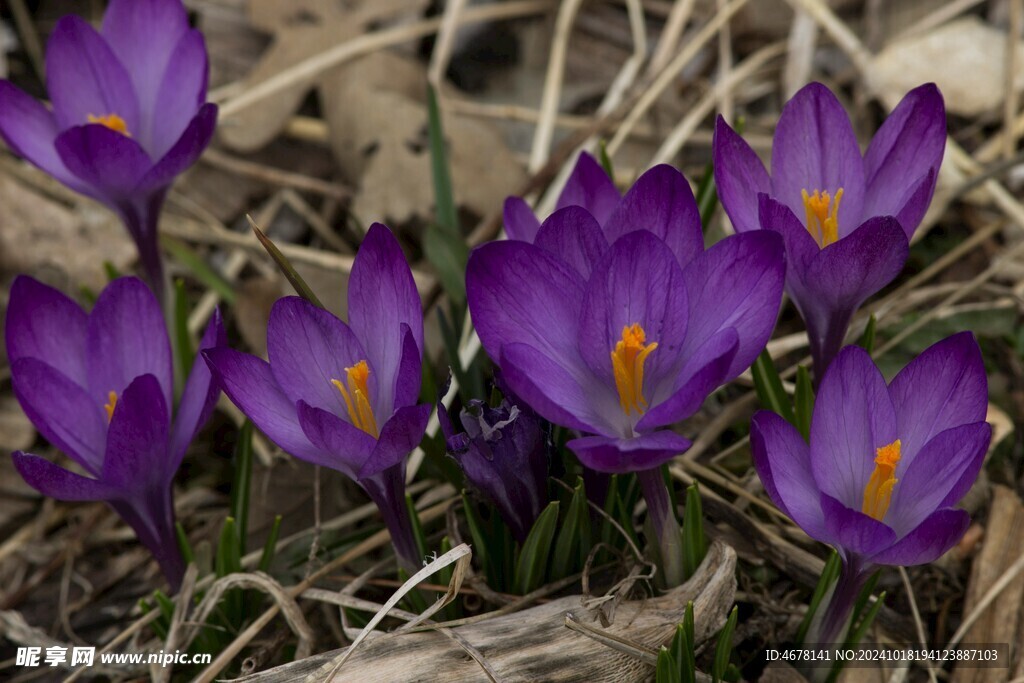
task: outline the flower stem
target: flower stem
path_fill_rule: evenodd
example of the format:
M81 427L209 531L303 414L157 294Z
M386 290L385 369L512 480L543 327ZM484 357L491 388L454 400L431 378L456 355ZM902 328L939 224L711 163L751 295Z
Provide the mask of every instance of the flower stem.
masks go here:
M848 625L854 605L870 574L857 560L849 561L843 560L837 580L812 623L808 640L817 643L841 643Z
M670 588L682 584L685 579L683 567L683 553L681 537L681 529L671 504L668 488L662 476L660 468L654 468L636 473L647 503L649 518L657 540L662 567L662 573L665 586Z
M404 463L389 468L374 476L362 479L358 482L376 504L390 533L400 565L412 575L422 568L422 557L417 544L411 518L405 500Z
M827 320L823 321L805 317L810 347L812 353L815 388L819 385L828 367L842 347L852 316L852 311L833 313Z

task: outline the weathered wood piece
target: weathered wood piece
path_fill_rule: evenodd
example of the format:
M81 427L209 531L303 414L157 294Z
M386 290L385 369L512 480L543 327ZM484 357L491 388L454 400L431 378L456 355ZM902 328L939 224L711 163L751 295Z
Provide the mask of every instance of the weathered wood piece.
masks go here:
M654 672L651 666L632 656L610 648L565 626L566 617L655 651L670 638L683 616L687 601L694 602L695 634L698 644L712 637L723 625L734 600L736 556L732 548L718 542L712 546L695 576L683 585L655 598L625 602L615 609L611 626L603 628L596 612L582 607L580 595L560 598L546 604L451 630L479 651L502 681L603 682L643 681ZM385 635L362 644L336 676L334 681L486 681L484 672L453 640L434 632ZM328 672L324 670L342 650L335 650L238 679L234 683L278 683L325 680Z
M963 614L968 616L1003 574L1016 563L1024 552L1024 505L1014 491L1003 486L994 486L992 503L986 526L982 548L973 563ZM1024 654L1020 651L1024 641L1018 640L1019 634L1024 633L1024 621L1021 617L1021 606L1024 601L1024 572L1009 583L967 632L961 642L974 644L997 643L1009 643L1012 657L1016 658L1009 669L955 667L952 678L953 683L995 683L1013 679L1014 667L1019 677L1024 671Z

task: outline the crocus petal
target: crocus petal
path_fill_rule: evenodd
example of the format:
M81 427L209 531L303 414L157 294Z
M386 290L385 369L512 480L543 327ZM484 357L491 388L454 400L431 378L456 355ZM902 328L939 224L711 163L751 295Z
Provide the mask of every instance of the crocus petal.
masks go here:
M960 500L976 479L982 466L991 436L991 428L985 421L944 430L924 445L909 466L903 467L902 459L896 472L897 482L885 521L899 534L904 534L913 529L935 510L952 506Z
M643 174L628 191L604 225L606 236L610 244L629 232L640 230L651 232L665 242L675 255L680 266L684 266L705 249L699 211L691 189L685 177L675 168L663 164L654 167Z
M716 122L713 143L713 154L715 183L720 201L738 233L760 229L758 201L758 193L770 193L771 181L760 159L751 147L725 121L720 115Z
M311 444L299 425L295 404L288 399L275 380L269 364L258 358L223 346L202 352L204 357L224 391L240 410L268 437L285 451L298 458L314 462L323 455Z
M332 381L336 379L347 387L347 369L368 358L367 354L351 329L330 312L320 308L297 296L290 296L278 300L273 306L268 324L267 347L271 370L279 387L293 404L301 400L311 405L341 416L348 415L344 397ZM377 405L376 399L382 392L376 366L371 365L368 386L371 401Z
M903 227L909 238L924 217L932 200L938 176L937 169L931 169L914 185L907 189L898 203L900 207L895 215L897 219Z
M565 369L581 363L576 347L576 327L570 322L577 319L583 298L583 282L578 273L540 247L520 241L489 242L471 252L467 267L467 296L474 324L484 347L493 360L502 363L504 344L527 344L551 358Z
M595 385L596 381L585 382L538 349L526 344L505 344L502 350L502 378L517 399L551 422L573 429L588 432L600 432L614 430L604 416L617 410L621 413L617 400L613 398L607 388Z
M623 337L623 329L639 323L646 335L646 344L658 343L646 360L644 370L644 389L648 401L656 394L665 395L667 390L661 385L673 380L686 358L680 356L687 330L688 314L687 293L682 272L673 254L664 241L647 231L634 231L617 240L597 265L588 283L579 320L578 344L580 353L592 372L614 391L615 383L610 355Z
M138 100L144 127L136 134L156 158L167 150L155 151L152 142L158 130L177 120L174 109L187 101L192 109L185 121L193 115L198 104L197 97L205 99L205 54L200 35L199 46L202 51L202 92L197 92L195 85L197 56L190 48L182 51L182 44L190 33L186 11L181 2L173 0L112 0L104 14L101 33L119 59L128 69ZM163 97L171 72L179 72L174 78L180 88L176 104ZM183 123L174 138L185 128Z
M812 260L802 275L802 290L792 289L794 299L800 298L798 305L812 334L831 325L835 326L840 318L844 318L842 335L852 315L867 299L887 285L901 272L909 253L909 243L898 221L890 216L870 219L846 237L822 249L818 257ZM800 274L794 271L794 277L799 278Z
M141 280L131 277L124 277L111 282L101 293L89 317L87 334L89 391L100 406L108 401L110 391L121 393L137 376L152 374L163 388L165 408L172 405L173 376L171 351L161 308L152 292Z
M860 509L863 502L863 493L873 471L876 449L891 443L898 437L895 412L883 377L867 352L857 346L848 346L839 353L824 375L815 403L810 434L810 449L813 474L820 490L837 499L845 506Z
M169 408L159 381L149 373L138 377L127 387L119 398L110 421L101 479L122 491L143 490L169 483L175 472L168 467Z
M378 385L381 395L374 401L375 405L394 406L394 386L401 359L403 339L401 335L402 323L408 325L419 349L423 349L423 318L421 301L409 266L397 240L388 228L380 224L374 224L367 233L360 247L353 266L348 287L348 310L350 326L362 343L371 367L378 373Z
M93 474L98 474L102 466L106 435L106 430L102 402L98 402L84 389L52 367L35 358L20 358L11 364L11 374L13 390L24 412L39 432L50 442Z
M889 388L898 419L901 442L902 466L909 467L920 449L938 433L952 426L984 421L987 411L987 380L981 351L971 332L963 332L940 341L925 350L896 375Z
M358 473L358 478L362 480L377 475L385 470L400 464L422 441L432 408L428 403L400 408L383 426L375 448Z
M896 540L896 534L890 527L859 511L851 508L827 494L821 493L820 500L825 522L825 530L834 545L849 553L865 556L872 555L891 546Z
M66 167L83 183L90 187L90 193L115 208L121 203L130 201L133 197L140 179L152 169L152 161L137 141L99 124L90 124L67 129L56 138L55 147Z
M394 404L381 411L382 418L392 413L397 409L414 404L419 396L422 380L422 362L421 351L417 346L411 331L404 323L401 327L401 336L403 340L402 355L398 371L395 376L394 399Z
M660 431L631 438L611 438L600 436L583 437L571 440L567 444L585 466L601 472L612 473L627 473L645 470L657 467L683 452L692 444L689 440L671 431Z
M943 509L933 513L915 529L894 544L871 557L869 561L873 564L882 565L910 566L932 562L942 556L960 540L970 524L970 516L966 511L957 509Z
M586 152L582 152L579 157L558 198L556 208L560 209L570 206L584 207L601 225L610 217L620 200L620 195L612 180L593 156Z
M786 269L783 238L766 230L726 237L697 257L683 271L689 303L689 325L681 353L686 357L713 335L726 328L734 328L739 336L739 347L725 378L733 379L749 366L765 346L774 328L784 286Z
M805 215L801 192L805 190L812 194L816 190L827 191L834 197L837 190L843 188L843 194L838 215L840 237L844 236L861 223L865 184L864 162L848 116L839 101L829 89L820 83L812 83L799 90L784 107L777 124L773 143L771 167L772 196L786 204L799 216Z
M209 366L202 358L197 358L193 364L175 415L167 464L170 471L176 471L190 443L208 419L220 394L219 384L214 381ZM227 339L219 309L215 309L198 347L199 352L227 345Z
M676 391L662 402L659 398L637 423L637 430L646 430L678 422L694 414L701 406L706 398L725 381L727 373L737 352L739 340L735 330L727 327L708 340L690 358L673 383Z
M12 150L74 190L85 193L85 186L67 168L55 149L54 142L60 131L53 113L39 102L6 80L0 80L0 135Z
M23 357L38 358L81 386L88 386L85 355L86 341L87 315L78 304L58 290L27 276L18 276L11 287L6 320L6 350L9 361L13 362Z
M135 91L129 73L101 35L80 17L71 15L62 18L58 21L48 41L45 60L47 86L59 129L65 129L86 124L90 116L99 117L115 115L124 120L129 134L136 134L142 125Z
M202 34L197 30L189 30L179 41L170 57L169 66L163 75L156 98L154 110L160 114L152 118L152 128L145 146L153 158L160 158L172 148L182 135L205 100L206 94L208 70L207 52Z
M92 501L107 500L117 495L117 489L99 480L85 477L67 470L41 457L20 451L12 453L14 465L25 482L44 495L61 501Z
M509 239L533 243L540 228L540 222L528 204L521 197L508 197L505 201L503 211L503 222Z
M814 260L819 255L821 250L815 240L788 206L761 192L758 196L758 222L763 229L775 232L782 236L786 250L787 286L797 282L803 285L806 278L805 274Z
M778 415L762 409L752 417L750 438L753 462L765 490L775 505L812 537L823 542L829 542L820 502L820 492L811 473L810 452L809 447L795 427Z
M943 98L935 84L928 83L910 91L890 114L873 138L864 158L867 183L863 216L896 215L902 211L907 199L908 180L915 183L923 177L932 174L930 186L926 191L927 198L922 204L926 208L935 184L934 173L941 165L946 139L946 122ZM925 211L919 210L920 215L907 215L903 227L909 239Z
M176 177L193 165L211 141L216 125L218 109L216 105L208 103L201 106L184 131L169 149L138 182L134 192L139 193L148 193L163 189L171 185Z
M369 457L376 445L376 439L330 412L312 406L300 400L297 406L298 421L305 436L318 449L311 458L296 454L299 458L315 464L331 468L341 472L354 480L358 478L358 472Z
M608 243L596 218L586 210L576 206L569 206L554 213L543 223L534 241L536 245L559 257L578 272L584 280L589 279L592 269L608 248Z

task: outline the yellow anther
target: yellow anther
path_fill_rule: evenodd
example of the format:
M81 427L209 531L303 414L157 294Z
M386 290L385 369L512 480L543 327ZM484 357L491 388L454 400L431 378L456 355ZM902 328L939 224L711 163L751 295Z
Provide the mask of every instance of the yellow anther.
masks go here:
M339 390L344 399L350 419L353 425L375 438L379 437L377 424L370 401L368 382L370 371L366 360L361 360L353 366L345 368L347 385L336 379L332 379L331 383Z
M805 190L801 190L806 216L806 227L821 249L838 240L838 215L839 205L844 191L840 187L835 194L834 200L828 192L816 190L812 196Z
M657 348L658 344L654 342L645 345L646 339L645 330L638 324L623 327L621 340L617 342L614 350L610 353L615 381L623 411L628 415L633 410L642 415L648 404L643 395L644 362L647 356Z
M901 441L898 439L893 442L876 450L875 468L864 490L862 512L879 521L884 519L890 504L894 487L897 482L895 475L895 470L901 458Z
M98 116L89 113L87 118L89 123L102 125L116 132L131 138L131 135L127 128L127 124L125 120L116 114L111 113L106 115Z
M113 391L108 391L108 403L104 404L104 408L106 412L108 425L111 420L117 403L117 393Z

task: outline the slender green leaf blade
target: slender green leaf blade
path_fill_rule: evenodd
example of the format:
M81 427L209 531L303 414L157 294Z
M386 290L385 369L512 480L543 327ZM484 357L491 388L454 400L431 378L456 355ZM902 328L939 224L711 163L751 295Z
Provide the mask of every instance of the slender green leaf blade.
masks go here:
M582 533L581 525L584 519L589 521L589 512L582 478L579 477L560 530L557 537L549 576L553 581L569 575L575 567L573 559L578 559L577 551Z
M764 349L751 367L757 395L763 407L777 413L792 424L795 420L790 400L784 389L781 378L767 349Z
M738 608L734 606L727 621L720 634L717 642L712 669L712 679L713 683L717 683L722 680L727 670L733 647L732 638L738 619Z
M704 532L702 506L698 485L695 483L687 488L682 530L683 560L684 577L688 579L695 574L707 551L707 544Z
M522 594L527 594L540 586L544 577L558 520L559 508L559 501L553 501L544 510L538 518L523 544L515 570L516 578L515 584L518 591Z
M681 683L679 666L669 649L662 646L659 651L656 666L656 674L655 679L656 683Z
M877 319L875 314L871 314L863 334L858 344L870 354L872 354L875 342Z
M207 288L215 292L229 305L233 305L236 300L235 288L215 270L209 266L203 258L183 242L167 235L161 234L160 239L161 246L190 271L195 278Z
M231 493L231 503L230 508L237 525L241 554L245 553L248 525L252 470L252 444L253 426L251 422L246 420L239 431L234 456L234 476Z
M829 588L839 575L841 562L837 552L832 550L826 563L822 574L817 584L806 613L797 632L796 642L798 646L803 644L815 616Z
M277 541L279 536L282 519L282 515L276 515L269 534L264 546L258 566L259 571L266 572L268 571L276 553L276 549Z
M301 297L320 308L325 308L316 295L287 258L272 241L259 227L251 217L247 216L256 237L297 293Z
M442 123L436 92L432 86L428 85L428 132L432 174L434 189L437 225L450 235L459 236L458 219Z
M808 369L804 365L798 368L794 398L794 411L795 425L803 437L805 441L809 441L810 428L815 399L813 387Z

